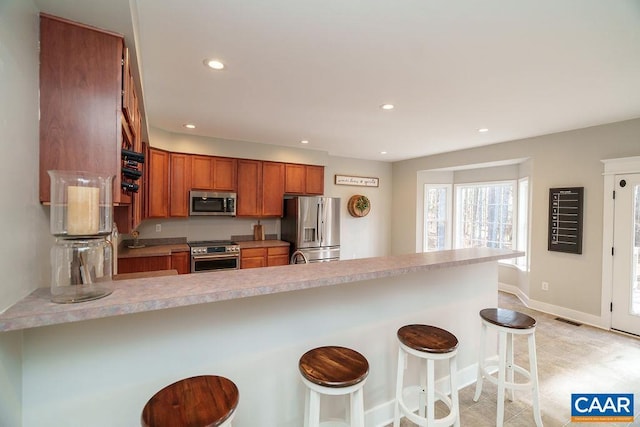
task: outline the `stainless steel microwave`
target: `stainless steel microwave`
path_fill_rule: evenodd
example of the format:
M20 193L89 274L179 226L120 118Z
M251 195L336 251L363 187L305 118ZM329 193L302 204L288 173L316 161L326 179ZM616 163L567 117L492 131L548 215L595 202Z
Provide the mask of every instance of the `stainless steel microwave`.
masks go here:
M192 216L203 216L207 215L216 216L236 216L236 193L226 192L216 192L194 191L190 191L189 204L189 214Z

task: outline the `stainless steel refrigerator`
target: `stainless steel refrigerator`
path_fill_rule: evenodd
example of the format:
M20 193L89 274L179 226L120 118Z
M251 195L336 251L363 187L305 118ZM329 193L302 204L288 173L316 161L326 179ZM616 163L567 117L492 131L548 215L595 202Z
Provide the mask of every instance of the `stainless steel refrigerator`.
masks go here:
M340 256L340 198L303 196L285 199L285 212L281 224L281 239L291 243L292 263L313 262L322 262L339 260Z

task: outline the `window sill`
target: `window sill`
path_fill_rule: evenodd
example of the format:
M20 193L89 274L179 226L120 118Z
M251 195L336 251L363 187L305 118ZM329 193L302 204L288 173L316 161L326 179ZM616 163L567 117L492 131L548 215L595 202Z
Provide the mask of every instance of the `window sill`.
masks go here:
M518 265L515 264L511 262L505 261L499 261L499 265L501 266L508 267L514 269L516 269L522 272L529 272L529 270L526 266Z

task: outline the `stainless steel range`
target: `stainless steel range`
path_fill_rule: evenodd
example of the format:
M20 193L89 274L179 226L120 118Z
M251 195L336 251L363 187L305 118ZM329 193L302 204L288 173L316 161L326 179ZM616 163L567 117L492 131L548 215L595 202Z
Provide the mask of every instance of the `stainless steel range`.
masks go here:
M208 241L196 241L188 242L191 249L191 273L197 273L218 270L238 269L240 262L240 249L237 243L230 241L214 240Z

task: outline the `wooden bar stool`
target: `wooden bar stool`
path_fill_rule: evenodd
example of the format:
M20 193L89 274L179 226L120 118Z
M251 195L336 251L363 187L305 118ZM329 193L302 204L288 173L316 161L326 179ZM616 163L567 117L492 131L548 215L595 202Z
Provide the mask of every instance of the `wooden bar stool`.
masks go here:
M323 422L322 425L328 427L341 426L364 427L363 389L369 370L369 365L367 359L359 353L349 348L334 346L326 346L313 349L307 352L300 358L299 369L303 382L307 388L305 399L305 412L304 427L320 427L320 395L349 395L348 418L351 422L341 421L335 421Z
M398 330L397 335L399 342L398 364L394 421L393 427L398 427L402 416L421 426L459 426L459 404L456 377L457 372L456 359L458 341L456 337L448 331L432 326L415 324L404 326ZM439 360L449 360L450 397L435 389L434 363ZM420 383L416 386L404 387L404 372L408 365L408 354L425 361L420 373ZM441 418L435 419L435 399L436 395L449 407L449 414ZM418 407L418 415L408 406Z
M535 339L536 320L526 314L511 310L499 308L489 308L479 311L482 323L480 357L475 395L473 400L477 402L482 392L483 379L487 379L498 386L497 401L497 427L503 426L504 417L504 405L505 389L510 390L510 400L514 400L514 390L531 390L532 394L534 419L537 426L542 427L542 423L539 404L537 365ZM529 371L514 363L513 335L526 335L528 339ZM498 334L498 359L485 359L485 350L487 329L497 330ZM525 376L526 382L516 382L514 376L515 371ZM497 367L497 378L489 373L489 368Z
M207 375L208 376L197 376L181 380L169 385L156 393L146 404L142 412L141 423L143 427L230 427L239 399L239 393L235 384L227 378Z

